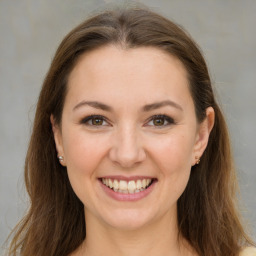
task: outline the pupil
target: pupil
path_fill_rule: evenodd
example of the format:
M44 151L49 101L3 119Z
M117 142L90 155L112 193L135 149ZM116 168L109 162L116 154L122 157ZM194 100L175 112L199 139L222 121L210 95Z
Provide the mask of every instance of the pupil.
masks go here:
M92 121L93 125L101 125L103 121L102 119L98 118L94 118Z
M162 118L157 118L159 119L154 119L154 125L159 126L163 125L164 123L164 119Z

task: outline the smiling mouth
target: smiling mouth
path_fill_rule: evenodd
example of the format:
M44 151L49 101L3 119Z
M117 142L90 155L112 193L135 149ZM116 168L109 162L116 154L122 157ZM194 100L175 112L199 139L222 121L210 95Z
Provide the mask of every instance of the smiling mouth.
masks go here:
M141 192L145 190L151 186L156 179L149 179L149 178L133 180L125 181L127 180L121 180L106 178L101 178L100 181L107 187L111 189L115 192L126 194L133 194Z

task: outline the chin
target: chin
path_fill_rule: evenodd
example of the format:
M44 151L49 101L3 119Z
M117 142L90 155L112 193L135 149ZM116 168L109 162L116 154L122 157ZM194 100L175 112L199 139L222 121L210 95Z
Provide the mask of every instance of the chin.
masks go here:
M145 211L141 211L133 209L128 209L130 210L125 209L127 210L119 210L103 217L102 218L105 223L113 228L117 230L130 231L138 230L148 225L154 221L154 217L152 215L154 214Z

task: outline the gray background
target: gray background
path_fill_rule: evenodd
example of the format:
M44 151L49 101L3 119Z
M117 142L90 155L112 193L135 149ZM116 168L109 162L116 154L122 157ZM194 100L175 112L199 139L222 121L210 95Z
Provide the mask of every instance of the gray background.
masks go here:
M24 213L28 204L23 182L23 173L24 159L34 114L35 106L41 85L55 51L61 40L67 32L86 18L87 14L100 8L106 3L123 1L84 0L0 0L0 244L2 244L13 226ZM215 88L229 125L241 190L241 197L242 211L255 240L256 236L256 172L255 168L256 136L256 85L256 50L256 1L252 0L193 0L155 0L147 1L140 1L185 27L201 47L208 63Z

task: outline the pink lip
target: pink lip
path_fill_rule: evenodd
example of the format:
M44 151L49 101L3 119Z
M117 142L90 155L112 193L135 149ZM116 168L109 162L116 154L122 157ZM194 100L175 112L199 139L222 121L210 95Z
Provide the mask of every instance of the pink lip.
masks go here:
M149 193L151 193L154 188L157 181L158 180L154 180L152 184L146 189L140 192L131 194L126 194L118 192L113 191L112 189L106 186L99 180L99 182L102 188L106 193L107 195L116 200L121 201L137 201L141 199L146 197ZM119 180L124 180L123 177ZM109 178L112 179L113 175ZM133 179L128 179L130 180L134 180L134 176ZM118 180L120 179L116 178L114 178ZM138 177L137 179L139 179Z

